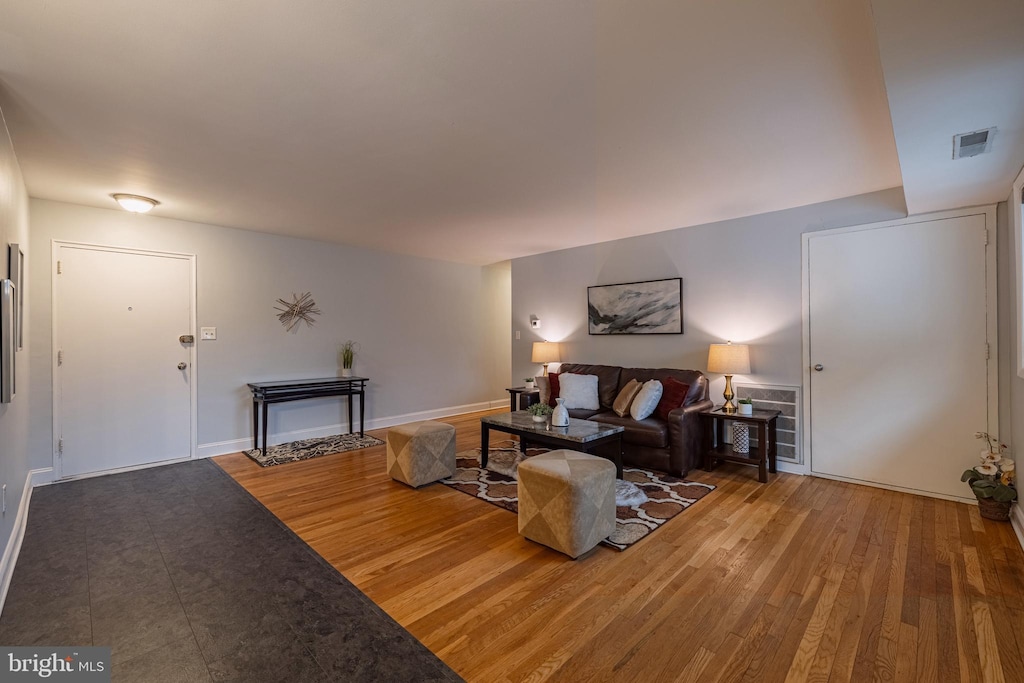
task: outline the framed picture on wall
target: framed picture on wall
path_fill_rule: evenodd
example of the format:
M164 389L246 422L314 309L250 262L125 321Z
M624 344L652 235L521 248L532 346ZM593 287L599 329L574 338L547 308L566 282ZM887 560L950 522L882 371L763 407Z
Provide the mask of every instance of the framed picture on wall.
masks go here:
M588 287L588 332L592 335L682 334L682 278L667 279Z
M21 350L24 344L23 339L24 277L24 253L20 248L19 244L9 244L8 265L9 278L15 285L14 318L14 342L16 350Z

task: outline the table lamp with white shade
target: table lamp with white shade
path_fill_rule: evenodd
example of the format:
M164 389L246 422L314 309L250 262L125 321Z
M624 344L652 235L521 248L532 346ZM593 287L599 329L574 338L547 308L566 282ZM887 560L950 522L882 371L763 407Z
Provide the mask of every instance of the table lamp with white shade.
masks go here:
M560 362L560 358L559 343L545 341L543 342L534 342L532 348L532 353L531 362L543 364L543 376L548 376L548 364Z
M734 396L731 383L732 375L737 374L750 374L749 346L744 344L734 344L728 342L724 344L710 344L708 360L708 373L724 374L726 383L724 393L725 403L722 408L723 413L735 413L737 409L732 400Z

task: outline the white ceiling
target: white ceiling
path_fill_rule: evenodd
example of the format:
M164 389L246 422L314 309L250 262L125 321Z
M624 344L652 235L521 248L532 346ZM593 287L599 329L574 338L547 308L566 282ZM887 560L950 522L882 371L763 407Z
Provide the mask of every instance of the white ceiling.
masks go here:
M479 263L787 208L901 185L905 179L909 199L918 177L901 179L904 121L920 104L902 105L918 74L895 49L905 8L920 0L875 0L896 13L879 12L884 57L895 69L884 81L869 0L745 2L585 0L430 0L157 1L99 0L77 3L0 0L0 101L32 196L111 208L110 192L138 193L160 199L155 215L374 247L439 258ZM895 144L885 86L898 124ZM1020 0L980 0L1010 5Z

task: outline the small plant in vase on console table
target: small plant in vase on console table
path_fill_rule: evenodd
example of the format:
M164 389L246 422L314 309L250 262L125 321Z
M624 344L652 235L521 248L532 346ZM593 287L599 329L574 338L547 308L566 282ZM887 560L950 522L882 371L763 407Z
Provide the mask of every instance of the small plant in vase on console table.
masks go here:
M981 464L965 471L960 480L968 483L978 500L981 517L998 521L1009 521L1011 503L1017 499L1017 492L1015 486L1015 462L1005 455L1007 446L985 432L976 432L975 437L986 441L986 448L981 451L980 456Z
M347 340L340 346L340 352L342 363L342 377L351 377L354 360L354 355L358 346L357 343L351 340Z
M752 416L753 408L753 400L749 398L742 398L738 400L738 414L745 416Z
M532 391L536 389L535 379L533 377L529 377L524 379L524 386L526 391Z
M543 403L534 403L527 408L527 411L532 415L534 422L544 422L552 412L553 409L547 404Z

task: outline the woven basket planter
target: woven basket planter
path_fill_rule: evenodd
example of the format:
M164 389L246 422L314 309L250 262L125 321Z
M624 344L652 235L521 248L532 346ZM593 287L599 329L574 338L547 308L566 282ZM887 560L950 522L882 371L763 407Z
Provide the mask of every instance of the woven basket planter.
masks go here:
M1000 502L989 499L978 498L978 504L980 513L983 518L998 521L1009 521L1012 502Z

